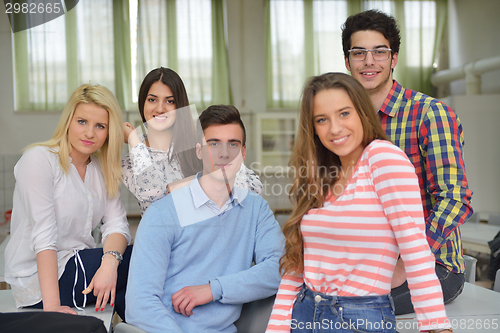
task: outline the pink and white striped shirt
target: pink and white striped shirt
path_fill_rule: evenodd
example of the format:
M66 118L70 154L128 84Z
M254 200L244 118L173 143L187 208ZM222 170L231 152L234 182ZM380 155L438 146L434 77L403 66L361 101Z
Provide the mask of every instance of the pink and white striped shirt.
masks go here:
M441 287L435 273L435 260L431 253L424 234L425 230L422 204L417 176L412 165L403 151L388 141L375 140L365 148L344 191L336 198L332 196L326 200L322 208L312 209L301 219L301 230L304 242L304 272L297 277L290 275L283 276L266 332L290 332L293 303L304 282L311 290L333 296L368 296L389 294L391 289L391 281L395 265L400 253L405 265L410 293L421 331L450 327L444 306Z

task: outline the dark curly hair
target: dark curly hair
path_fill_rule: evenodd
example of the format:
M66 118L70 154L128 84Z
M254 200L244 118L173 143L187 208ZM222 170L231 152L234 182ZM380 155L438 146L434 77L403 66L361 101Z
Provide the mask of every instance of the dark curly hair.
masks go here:
M386 14L386 13L376 10L368 10L357 14L349 16L341 28L342 30L342 41L344 56L348 58L351 45L351 38L352 34L358 31L373 30L381 33L389 42L389 46L392 50L392 54L399 53L400 43L400 30L394 17Z

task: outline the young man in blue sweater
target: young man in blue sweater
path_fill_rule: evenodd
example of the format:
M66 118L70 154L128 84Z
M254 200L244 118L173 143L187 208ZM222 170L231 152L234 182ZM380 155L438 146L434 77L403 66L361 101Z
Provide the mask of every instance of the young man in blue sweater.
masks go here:
M247 190L233 186L235 177L246 154L245 129L237 109L232 106L210 106L200 115L200 124L204 137L196 148L197 155L203 162L203 170L187 185L174 191L151 205L143 216L137 232L130 266L126 297L126 314L127 322L148 332L205 332L237 332L233 324L239 317L243 303L267 297L276 293L280 282L279 259L283 252L283 239L281 231L266 201L259 196Z

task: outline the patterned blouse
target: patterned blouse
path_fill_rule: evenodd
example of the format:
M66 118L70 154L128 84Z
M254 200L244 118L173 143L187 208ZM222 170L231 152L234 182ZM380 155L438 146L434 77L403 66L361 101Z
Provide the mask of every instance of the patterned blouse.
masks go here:
M148 147L144 143L140 143L131 149L129 154L122 160L123 180L126 186L134 195L138 200L142 215L151 203L165 196L167 185L184 178L179 161L175 156L169 164L170 152L163 151ZM249 169L242 163L241 167L236 175L235 186L247 189L261 195L263 190L263 186L259 178L253 171Z

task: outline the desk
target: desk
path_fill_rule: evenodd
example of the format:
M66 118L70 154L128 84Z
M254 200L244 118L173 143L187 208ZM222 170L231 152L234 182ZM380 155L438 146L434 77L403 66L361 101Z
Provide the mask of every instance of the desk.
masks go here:
M12 295L12 290L0 290L0 312L23 312L44 311L39 309L25 308L17 309L15 305L15 301ZM92 316L101 319L104 323L104 325L109 332L111 332L113 312L113 310L108 304L103 311L96 312L93 306L89 306L83 311L81 311L74 309L79 315L83 315Z
M492 225L480 223L471 223L467 222L461 226L460 225L461 236L463 248L470 251L475 251L483 253L490 254L490 250L488 242L492 240L500 230L500 226L496 225Z
M445 306L448 318L453 327L453 331L457 333L492 333L500 331L500 293L484 288L466 282L462 294L453 302ZM400 333L413 333L418 332L417 323L415 318L415 314L397 316L397 331ZM489 329L484 327L489 325Z

